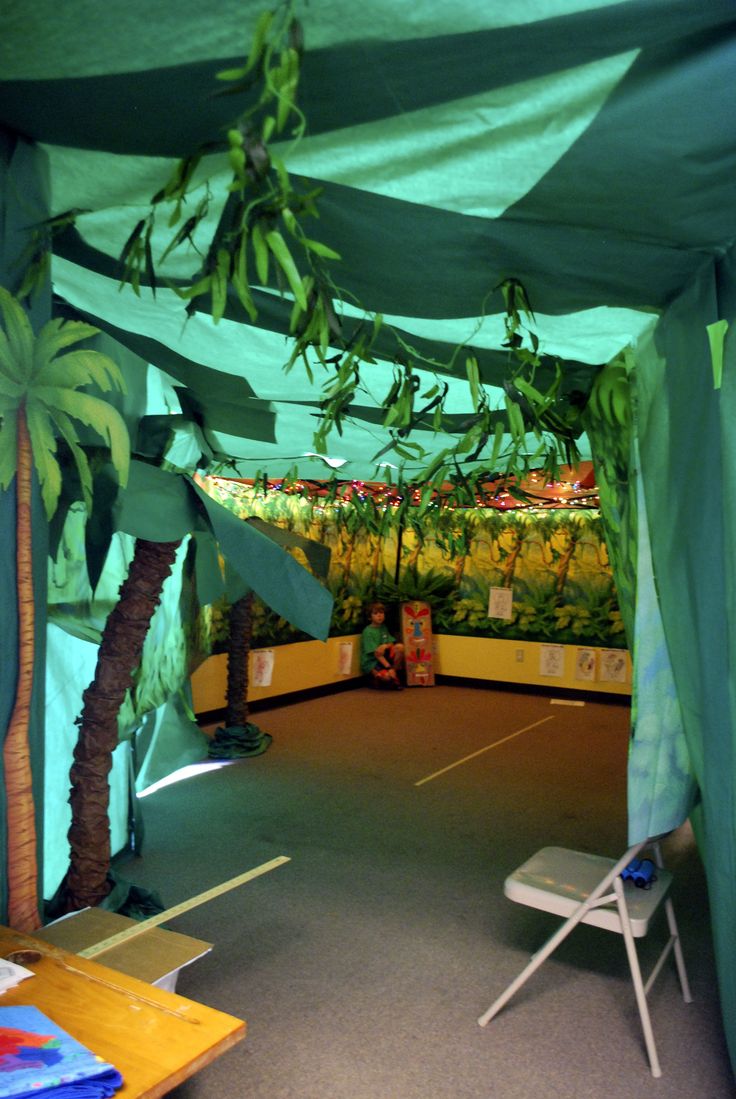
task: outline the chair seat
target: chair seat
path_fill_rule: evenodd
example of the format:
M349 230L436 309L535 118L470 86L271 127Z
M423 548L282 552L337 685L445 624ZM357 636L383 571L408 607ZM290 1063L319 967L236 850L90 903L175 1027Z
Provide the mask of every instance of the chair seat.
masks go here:
M591 854L558 847L545 847L536 853L506 879L504 890L507 897L516 902L563 917L569 917L615 865L615 860ZM666 869L657 868L657 879L648 890L639 888L629 881L624 882L624 892L633 936L639 938L645 936L652 917L667 894L673 877ZM615 902L590 909L581 922L622 934L621 920Z

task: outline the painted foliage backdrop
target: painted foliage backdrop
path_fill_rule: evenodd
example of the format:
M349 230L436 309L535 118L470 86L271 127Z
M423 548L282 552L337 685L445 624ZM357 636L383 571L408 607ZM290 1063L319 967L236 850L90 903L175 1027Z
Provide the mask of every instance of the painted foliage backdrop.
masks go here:
M351 634L363 629L366 603L377 597L390 604L409 599L426 599L432 606L434 632L452 634L624 648L626 643L599 512L579 509L534 511L429 507L419 519L415 509L404 510L404 522L399 524L395 509L378 498L353 494L352 500L333 500L279 491L266 492L234 482L212 479L207 487L219 500L244 518L254 515L330 546L332 554L328 583L335 598L331 635ZM305 637L256 600L254 646L281 644ZM227 606L218 605L199 614L196 643L203 653L216 650L227 634ZM490 589L503 587L512 591L511 619L488 617Z

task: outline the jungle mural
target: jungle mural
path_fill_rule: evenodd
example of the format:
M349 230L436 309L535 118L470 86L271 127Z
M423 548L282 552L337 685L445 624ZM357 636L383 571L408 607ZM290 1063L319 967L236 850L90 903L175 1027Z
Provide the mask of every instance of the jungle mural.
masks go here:
M435 633L619 648L627 647L599 511L568 509L533 510L428 506L420 516L418 508L398 508L392 500L354 491L348 499L274 490L214 478L207 481L207 490L241 517L255 516L328 545L332 552L328 583L335 600L330 635L359 633L365 623L365 604L376 597L391 605L418 598L431 604ZM228 633L226 604L203 609L197 618L192 643L203 655L220 649ZM306 638L255 599L253 646L271 646ZM511 618L488 617L490 589L503 588L512 590Z

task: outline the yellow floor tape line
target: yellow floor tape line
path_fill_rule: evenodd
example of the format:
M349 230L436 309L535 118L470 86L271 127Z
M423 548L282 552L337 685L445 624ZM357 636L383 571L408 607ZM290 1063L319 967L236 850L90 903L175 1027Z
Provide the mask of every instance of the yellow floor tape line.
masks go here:
M112 948L172 919L177 916L213 899L290 861L290 857L279 856L271 860L207 890L130 927L78 952L79 957L92 958Z
M415 787L419 787L476 757L507 742L524 733L554 718L548 716L522 728L460 759L425 777L414 783Z

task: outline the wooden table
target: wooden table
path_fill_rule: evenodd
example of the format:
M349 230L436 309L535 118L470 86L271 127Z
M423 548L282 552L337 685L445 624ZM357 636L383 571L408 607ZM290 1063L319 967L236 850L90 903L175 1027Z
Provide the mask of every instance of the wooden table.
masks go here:
M219 1056L246 1036L244 1021L65 951L47 942L0 927L0 956L6 957L17 950L34 951L41 956L36 960L14 959L36 975L0 996L0 1006L33 1005L41 1010L66 1031L120 1071L125 1084L115 1095L123 1099L161 1096Z

